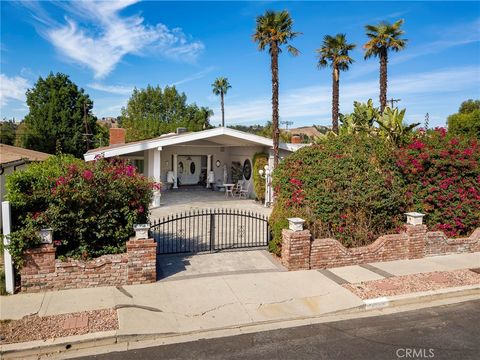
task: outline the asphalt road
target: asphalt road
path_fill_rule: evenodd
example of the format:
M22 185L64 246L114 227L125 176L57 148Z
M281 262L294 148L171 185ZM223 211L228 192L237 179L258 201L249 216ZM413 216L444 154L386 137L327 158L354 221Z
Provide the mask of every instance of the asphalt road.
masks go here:
M207 340L112 353L82 358L80 359L113 360L138 359L148 360L169 359L295 359L338 359L345 360L366 359L370 360L407 359L440 359L457 360L480 359L480 300L389 315L320 324Z

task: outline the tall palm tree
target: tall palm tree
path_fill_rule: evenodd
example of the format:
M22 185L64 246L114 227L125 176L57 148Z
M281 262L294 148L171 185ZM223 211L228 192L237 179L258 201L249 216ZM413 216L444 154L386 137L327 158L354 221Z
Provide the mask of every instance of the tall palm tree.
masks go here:
M340 71L347 71L354 60L349 55L349 51L354 49L356 45L347 43L346 36L345 34L338 34L334 36L326 35L320 48L316 50L319 58L318 65L319 68L327 67L329 64L332 69L332 129L338 135L339 102L339 89Z
M256 20L256 30L253 36L253 40L258 43L258 49L262 51L268 48L271 59L272 89L272 116L273 134L272 134L274 149L274 166L277 167L279 160L279 137L280 133L279 126L279 104L278 55L282 52L281 45L287 45L287 51L294 56L298 55L299 51L294 47L287 43L301 33L293 32L293 21L288 11L284 10L279 12L270 11L266 11L264 15L258 16Z
M222 122L222 127L226 126L225 125L224 112L224 97L227 93L228 91L231 87L230 83L228 82L228 78L222 77L218 77L211 86L212 86L212 90L215 95L220 95L221 100Z
M369 58L373 56L380 58L380 111L383 112L387 104L387 74L388 52L389 50L397 52L404 49L408 40L400 38L404 33L401 27L405 20L401 19L392 24L385 22L380 23L379 25L365 25L366 34L369 39L364 45L365 53L365 59Z

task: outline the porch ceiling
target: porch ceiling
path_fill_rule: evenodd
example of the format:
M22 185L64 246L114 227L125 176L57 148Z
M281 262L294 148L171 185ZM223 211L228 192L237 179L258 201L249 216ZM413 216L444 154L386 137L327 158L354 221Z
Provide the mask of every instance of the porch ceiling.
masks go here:
M249 141L245 139L241 139L232 137L225 135L221 135L219 136L212 137L207 140L199 140L181 143L182 144L172 144L172 146L190 146L218 147L241 146L250 146L254 145L258 146L259 144L255 142Z

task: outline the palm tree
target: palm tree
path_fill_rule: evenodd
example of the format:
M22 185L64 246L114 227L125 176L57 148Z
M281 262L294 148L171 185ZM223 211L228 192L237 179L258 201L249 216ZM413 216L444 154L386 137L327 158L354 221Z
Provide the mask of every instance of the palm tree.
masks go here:
M230 83L228 82L228 78L222 77L218 77L211 86L212 86L212 90L215 95L220 95L221 100L222 122L222 127L226 126L225 125L224 112L224 97L227 93L228 91L231 87Z
M326 35L320 48L316 50L319 58L318 67L321 68L326 67L330 65L332 69L332 130L338 135L339 100L339 85L340 71L347 71L354 60L349 55L349 51L354 49L356 45L347 43L345 34L338 34L335 36Z
M294 47L288 44L289 40L294 38L301 33L293 32L293 21L287 10L278 12L270 11L266 11L264 15L258 16L256 20L256 30L253 36L253 40L258 43L258 49L262 51L268 48L271 59L272 89L272 116L273 134L272 134L274 149L274 166L278 166L279 156L279 138L280 134L279 125L279 99L278 60L278 56L282 51L281 46L287 44L287 51L294 56L298 55L299 51Z
M408 40L400 38L404 33L401 27L405 20L401 19L392 24L385 22L383 22L378 25L365 25L366 34L369 39L364 45L365 53L365 59L369 58L373 56L380 58L380 111L382 114L387 104L387 74L388 52L390 50L397 52L404 49Z

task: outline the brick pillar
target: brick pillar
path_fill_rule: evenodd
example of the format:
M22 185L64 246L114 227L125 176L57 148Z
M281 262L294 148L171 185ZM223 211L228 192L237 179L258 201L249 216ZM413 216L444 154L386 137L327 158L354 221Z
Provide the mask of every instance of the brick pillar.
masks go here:
M281 256L282 264L289 270L305 270L310 269L311 234L309 230L295 231L287 229L283 229L282 234L282 249Z
M151 283L156 281L156 244L154 239L133 239L133 238L126 242L127 248L128 261L127 268L127 284L136 284Z
M426 239L427 228L426 225L412 225L409 224L405 225L406 229L406 233L408 237L408 259L414 259L423 258L424 254Z
M21 275L32 275L52 273L55 272L55 247L51 244L45 244L35 248L29 249L25 251L24 256L24 263L22 268L20 272Z

